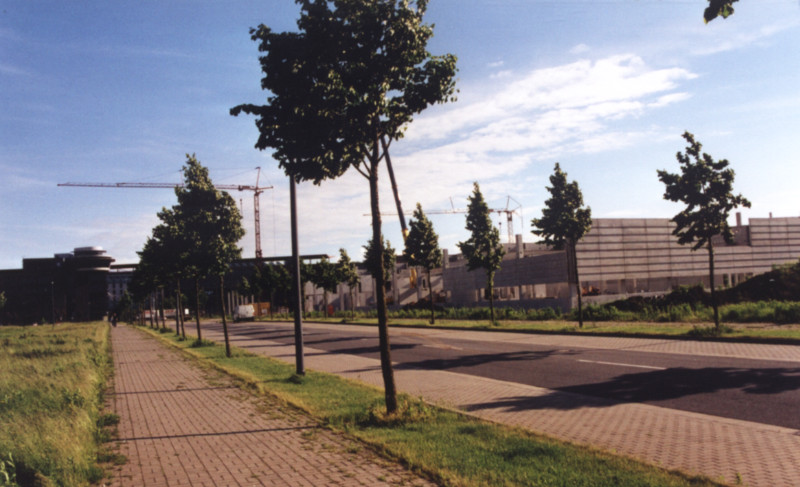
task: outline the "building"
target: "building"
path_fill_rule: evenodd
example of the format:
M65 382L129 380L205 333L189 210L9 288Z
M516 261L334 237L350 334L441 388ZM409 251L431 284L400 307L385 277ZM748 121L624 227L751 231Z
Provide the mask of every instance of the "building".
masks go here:
M662 295L681 285L710 285L708 253L704 248L693 252L690 245L680 245L672 234L675 225L668 219L598 219L593 220L592 228L577 246L578 271L585 303L602 303L637 295ZM567 310L576 305L575 286L568 281L566 252L548 249L536 243L524 243L518 234L515 244L506 244L506 254L500 270L495 275L495 305L523 308L538 308L549 307ZM774 266L794 262L800 258L800 218L754 218L744 226L738 213L733 244L728 244L720 237L715 239L715 285L723 287L733 286L748 278L771 270ZM489 301L484 297L485 271L467 271L466 260L461 254L450 255L445 251L443 268L434 271L430 283L423 281L416 288L411 286L408 266L400 258L387 291L391 307L410 306L427 299L427 285L433 285L439 305L462 307L487 306ZM372 278L362 269L362 283L356 295L356 307L374 307L374 287ZM341 285L337 296L328 299L337 309L348 309L348 287ZM318 309L321 293L307 288L307 299Z
M593 220L592 228L577 246L578 269L585 303L602 303L637 295L661 295L681 285L709 285L707 252L703 249L692 251L689 245L681 246L672 234L675 225L668 219L598 219ZM100 319L125 293L135 265L112 266L113 259L98 247L86 247L45 259L23 259L23 269L0 271L0 290L5 292L7 303L0 316L3 323L28 323L55 320L79 320ZM569 282L566 253L549 249L537 243L524 243L519 234L514 244L506 244L506 254L500 269L495 276L495 305L522 308L556 308L567 311L577 304L575 286ZM766 272L778 265L795 262L800 256L800 218L755 218L744 226L738 214L733 243L728 245L720 238L715 239L715 284L723 287L732 286L752 276ZM489 305L484 293L486 276L482 270L468 271L464 257L459 254L449 255L445 250L442 268L433 270L429 282L426 272L420 272L414 279L406 262L400 257L386 289L389 307L397 308L425 304L432 286L435 303L440 306L470 307ZM360 263L361 284L352 293L346 284L340 284L336 292L329 295L327 302L332 310L374 309L376 304L375 281ZM242 276L248 276L256 264L255 259L243 259L232 264L225 280L228 306L253 301L251 297L238 296L235 291ZM325 299L323 291L305 283L305 310L324 310ZM219 313L218 299L210 299L219 286L218 279L209 279L202 285L208 295L206 312ZM263 258L263 265L285 262L289 257ZM328 256L307 254L303 259L312 262ZM187 282L184 290L194 287Z
M81 321L102 319L106 314L108 307L107 285L106 281L110 266L114 259L105 255L105 251L99 247L83 247L74 249L72 253L57 254L50 258L23 259L22 269L0 270L0 292L4 292L6 299L6 305L0 312L0 321L4 324L27 324L67 320Z

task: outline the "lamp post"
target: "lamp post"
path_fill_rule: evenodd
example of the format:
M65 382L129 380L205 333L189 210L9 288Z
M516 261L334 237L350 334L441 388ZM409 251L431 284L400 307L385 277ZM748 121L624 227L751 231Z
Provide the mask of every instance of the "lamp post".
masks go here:
M305 375L304 366L303 338L302 325L301 302L302 297L301 288L302 283L300 273L300 263L298 239L297 216L296 187L296 183L294 177L290 175L290 198L292 261L291 265L294 284L294 322L296 365L296 373L299 375Z

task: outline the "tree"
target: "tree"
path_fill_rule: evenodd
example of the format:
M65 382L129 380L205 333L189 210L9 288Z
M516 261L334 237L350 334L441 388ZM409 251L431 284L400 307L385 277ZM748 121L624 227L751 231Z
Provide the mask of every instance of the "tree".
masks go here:
M323 289L324 299L324 313L327 313L328 307L328 297L329 293L336 292L336 288L341 281L337 266L329 261L327 257L323 257L320 261L312 265L310 279L312 283L319 288Z
M348 254L344 248L340 248L340 257L337 263L337 272L339 275L339 281L347 284L349 290L351 309L351 317L355 318L355 306L354 291L360 283L360 276L359 276L356 264L352 262Z
M704 20L706 24L719 16L726 18L734 13L734 10L732 4L739 0L708 0L709 5L704 12Z
M489 209L480 190L479 185L475 181L473 193L469 198L468 211L466 219L466 229L470 231L470 238L466 241L457 244L462 253L466 257L468 270L484 269L486 273L486 296L489 300L491 322L495 324L494 301L494 276L499 269L506 251L500 242L499 231L491 222Z
M425 48L433 32L432 27L421 22L427 6L427 0L342 0L335 2L324 0L298 0L301 9L297 32L274 33L264 25L251 30L252 39L260 42L262 72L262 88L270 92L267 106L241 105L230 110L233 116L243 111L256 116L260 135L255 147L263 150L268 147L275 149L273 156L291 178L319 183L324 180L338 177L352 166L369 181L373 239L377 242L382 236L378 186L378 168L392 141L399 139L413 116L432 104L451 100L454 93L455 55L433 56ZM387 412L395 412L397 408L396 388L392 369L382 274L378 275L378 327Z
M577 182L567 183L567 174L561 170L559 163L556 163L550 179L551 186L546 188L551 195L545 203L542 213L542 217L531 221L533 229L532 233L542 238L544 244L557 250L566 250L568 258L568 270L571 280L575 283L578 300L578 310L579 326L583 327L582 300L582 288L580 282L576 249L576 245L591 227L591 211L589 207L583 208L583 197Z
M431 317L430 323L435 324L435 309L433 295L433 287L431 279L431 270L442 266L442 252L439 247L438 236L434 231L432 223L423 212L421 205L418 203L409 224L410 229L405 242L404 256L408 261L409 265L423 267L426 271L428 280Z
M267 265L256 269L257 283L261 290L268 293L270 301L270 313L272 314L277 300L276 296L282 296L283 302L286 302L287 294L291 289L292 285L292 281L289 269L283 265Z
M384 284L391 279L391 276L396 264L396 258L395 249L391 247L390 241L386 240L381 235L380 239L382 251L381 253L374 244L374 240L370 239L367 244L363 246L365 253L364 257L368 272L377 281L381 279ZM379 272L382 267L383 272Z
M750 207L751 203L741 195L732 195L732 186L735 175L726 159L715 161L708 153L701 153L702 146L688 130L682 136L688 144L684 153L678 152L676 157L680 165L681 174L674 174L661 169L657 171L659 180L666 185L664 200L686 203L686 208L672 218L676 226L672 233L677 237L680 245L691 244L693 252L703 247L707 249L709 260L709 276L712 304L714 311L715 328L719 331L720 323L715 289L714 266L714 246L713 237L721 235L725 242L729 244L733 242L733 233L727 221L732 210L739 206Z
M181 281L186 275L186 260L191 243L185 240L180 227L181 223L174 209L163 208L157 215L161 223L153 228L151 248L147 248L147 243L140 256L140 263L144 260L146 265L156 268L160 274L164 287L169 281L175 284L175 306L176 332L181 334L182 338L186 338L183 312L184 308L181 287Z
M187 154L187 160L183 170L185 181L184 187L175 189L179 203L173 209L179 223L179 229L182 240L187 243L185 264L188 272L195 282L195 309L198 341L202 340L200 324L200 280L212 275L219 278L223 328L227 356L231 356L224 303L224 276L229 268L231 262L240 256L241 250L236 244L245 233L241 225L241 216L232 197L215 189L206 168L196 158Z

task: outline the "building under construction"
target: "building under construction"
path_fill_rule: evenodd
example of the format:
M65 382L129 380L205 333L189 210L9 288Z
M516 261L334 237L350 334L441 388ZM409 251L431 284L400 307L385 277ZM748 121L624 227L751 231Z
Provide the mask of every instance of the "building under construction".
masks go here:
M707 252L680 245L672 234L675 225L668 219L599 219L593 219L591 231L578 243L576 250L579 274L585 302L601 303L636 295L663 295L680 285L709 285ZM43 259L24 259L22 269L0 271L0 291L5 293L7 304L0 314L0 322L25 324L44 321L101 319L125 291L134 266L112 266L113 259L98 247L88 247ZM506 244L506 255L495 277L495 305L530 309L548 307L569 310L576 304L575 285L570 284L566 252L552 250L535 243L524 243L518 234L515 243ZM745 226L737 215L733 244L715 239L715 283L719 286L732 286L752 276L766 272L778 265L795 262L800 256L800 218L754 218ZM432 285L437 305L460 307L486 306L484 271L468 271L463 255L445 253L442 268L433 270L429 282L426 272L418 272L415 282L411 279L410 270L401 257L387 286L387 300L392 308L411 306L427 300ZM358 266L362 282L353 292L343 283L328 297L329 309L340 310L375 308L375 283L362 264ZM256 259L244 259L233 264L225 282L228 289L235 289L242 276L246 276L256 264ZM307 282L305 290L305 310L323 310L325 301L322 290ZM249 297L235 296L235 290L226 302L234 304L253 300ZM211 278L204 287L208 293L214 293L219 282ZM286 258L274 257L259 260L265 265L282 263ZM210 301L208 312L217 312L215 299ZM321 259L323 255L303 256L306 261Z
M693 252L690 245L680 245L672 234L675 225L668 219L608 219L598 218L593 220L591 229L576 247L579 276L585 302L603 303L636 295L665 295L677 286L702 284L709 287L709 270L708 253L704 248ZM524 243L518 234L515 244L506 244L506 254L500 270L495 275L495 305L523 308L538 308L549 307L567 310L576 305L575 286L567 280L569 275L566 252L552 250L535 243ZM752 276L769 271L775 266L797 261L800 256L800 218L753 218L744 226L738 214L733 244L726 244L721 237L714 240L715 254L715 282L717 286L732 286ZM399 258L387 292L391 305L397 307L408 306L428 299L428 286L432 285L437 303L444 306L467 307L489 305L484 292L486 277L482 270L468 271L465 258L461 254L449 255L445 249L443 268L432 271L431 282L420 272L416 287L411 285L408 266ZM374 280L361 268L362 283L355 297L357 309L373 307L375 303ZM340 285L338 294L328 299L337 309L349 309L349 291L346 285ZM306 286L307 306L319 309L322 302L322 292Z

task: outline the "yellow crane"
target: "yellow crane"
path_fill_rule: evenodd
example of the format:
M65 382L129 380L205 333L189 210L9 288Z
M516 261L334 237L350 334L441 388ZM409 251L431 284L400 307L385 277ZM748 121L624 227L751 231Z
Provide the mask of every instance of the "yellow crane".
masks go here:
M241 191L253 191L254 195L255 243L255 256L258 262L263 258L261 246L260 219L260 211L259 206L260 196L266 189L273 189L273 186L259 186L260 172L261 168L257 167L258 172L255 185L245 185L215 184L214 187L219 190L228 191L234 190ZM59 187L87 187L110 188L156 188L169 189L182 188L186 185L182 183L145 183L129 182L107 183L82 183L68 182L58 184Z

